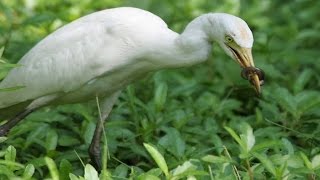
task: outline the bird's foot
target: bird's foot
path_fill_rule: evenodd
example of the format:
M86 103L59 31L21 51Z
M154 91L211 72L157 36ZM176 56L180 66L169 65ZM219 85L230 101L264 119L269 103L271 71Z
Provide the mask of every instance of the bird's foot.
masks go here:
M100 147L98 147L93 144L91 144L89 148L89 157L90 155L91 162L90 164L94 166L97 171L100 172L102 168L101 167L101 156Z

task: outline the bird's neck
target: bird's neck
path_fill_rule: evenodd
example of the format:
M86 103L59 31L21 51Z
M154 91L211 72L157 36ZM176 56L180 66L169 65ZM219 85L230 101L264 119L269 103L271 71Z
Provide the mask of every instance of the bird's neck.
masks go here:
M164 56L161 60L167 68L171 68L184 67L194 65L202 62L208 59L208 58L211 53L211 49L212 43L206 30L206 28L208 25L208 19L206 15L202 15L189 23L185 29L182 34L178 35L176 34L165 40L168 44L166 50L162 52Z

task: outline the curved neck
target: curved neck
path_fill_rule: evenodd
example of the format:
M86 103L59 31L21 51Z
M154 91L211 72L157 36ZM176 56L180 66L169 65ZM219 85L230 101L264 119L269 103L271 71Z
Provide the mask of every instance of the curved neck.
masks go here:
M164 43L162 47L159 48L161 52L157 55L160 55L159 60L164 68L174 68L190 66L196 64L200 63L208 59L211 52L212 41L210 40L209 35L207 29L210 23L206 14L194 19L194 20L188 24L183 33L179 35L173 32L169 33L166 37L163 36L161 41Z
M184 60L186 61L186 65L200 63L208 59L209 53L210 55L212 43L206 30L206 28L208 25L208 19L205 14L195 19L189 23L181 35L177 37L175 43L177 47L180 51L188 56L189 57Z

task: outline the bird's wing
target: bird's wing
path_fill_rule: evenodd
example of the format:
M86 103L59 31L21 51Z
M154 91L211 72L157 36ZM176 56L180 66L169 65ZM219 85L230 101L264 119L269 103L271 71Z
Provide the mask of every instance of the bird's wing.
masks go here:
M128 65L137 57L141 50L145 49L140 46L151 44L145 40L154 38L159 29L166 29L167 25L158 17L148 12L134 8L114 8L116 9L105 10L85 16L59 29L41 41L24 56L19 62L21 66L12 70L8 75L0 84L0 89L9 87L24 86L24 88L9 92L0 92L0 109L12 105L28 100L32 100L48 94L72 92L96 77L118 68ZM148 33L154 33L148 38L146 37Z
M23 88L10 92L0 92L0 108L28 100L33 99L49 94L73 91L92 79L100 75L122 63L121 60L124 56L125 47L122 47L121 39L106 32L112 26L106 27L104 23L100 23L96 21L89 21L87 22L80 22L72 23L58 30L41 41L33 48L19 61L20 67L13 69L1 83L0 88L6 88L19 86L23 86Z

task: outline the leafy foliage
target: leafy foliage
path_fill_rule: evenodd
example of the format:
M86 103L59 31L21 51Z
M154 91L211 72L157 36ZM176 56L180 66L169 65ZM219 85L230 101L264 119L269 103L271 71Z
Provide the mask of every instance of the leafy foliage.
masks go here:
M255 42L253 49L256 65L265 71L267 77L261 98L255 97L254 92L248 84L240 78L240 68L215 45L213 49L214 58L201 65L184 69L160 71L130 86L123 92L106 125L107 148L106 167L100 174L90 165L87 150L93 134L98 113L95 103L47 107L34 113L12 130L7 138L0 137L0 179L99 179L149 179L320 179L320 74L319 52L318 47L320 26L319 15L320 1L302 0L297 1L217 0L158 1L154 0L85 0L81 1L71 0L0 0L0 79L4 78L11 68L17 67L16 62L37 42L61 26L83 15L102 9L123 6L133 6L149 10L163 18L174 31L181 32L188 22L198 15L209 12L228 12L239 16L246 20L254 32ZM2 91L8 91L24 87L13 87Z

